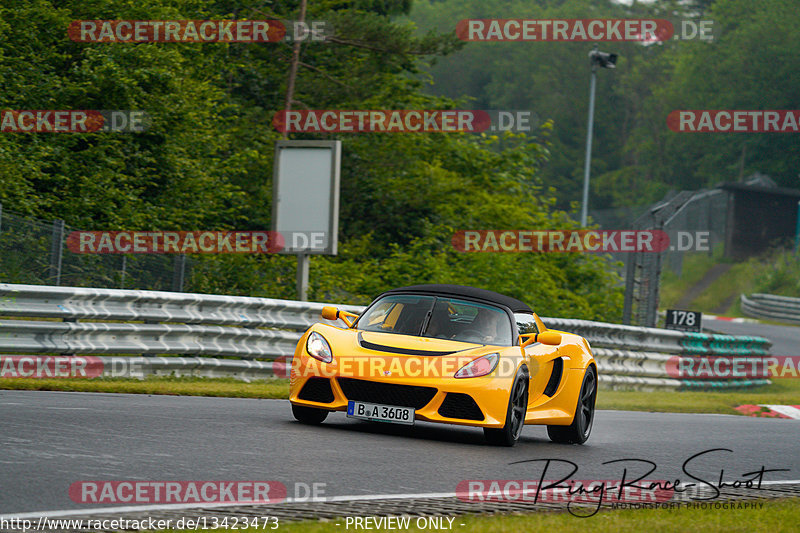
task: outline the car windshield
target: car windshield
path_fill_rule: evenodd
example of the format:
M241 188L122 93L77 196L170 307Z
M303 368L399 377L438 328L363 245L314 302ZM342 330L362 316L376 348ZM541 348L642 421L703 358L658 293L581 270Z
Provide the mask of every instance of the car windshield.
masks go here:
M392 333L477 343L510 346L512 337L510 320L506 312L495 306L452 298L415 295L389 295L376 302L358 321L356 326L358 330Z

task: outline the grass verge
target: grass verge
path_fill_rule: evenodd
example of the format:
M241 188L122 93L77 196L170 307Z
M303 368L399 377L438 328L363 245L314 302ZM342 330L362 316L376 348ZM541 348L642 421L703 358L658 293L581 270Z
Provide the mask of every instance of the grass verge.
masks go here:
M274 379L246 383L229 378L217 379L186 377L161 377L151 376L144 380L120 378L70 379L0 379L0 389L15 390L40 390L204 396L225 397L284 399L288 397L289 384L287 379ZM800 405L800 379L774 379L772 385L736 391L655 391L651 392L606 390L602 388L598 395L597 408L604 409L665 412L741 414L733 408L743 404L771 404Z
M476 533L515 533L519 531L542 531L610 533L623 532L688 532L692 531L715 532L762 532L777 533L797 531L797 510L800 505L800 499L793 498L776 501L750 502L764 505L750 509L712 509L692 508L615 510L601 513L588 518L578 518L566 513L544 512L520 515L476 516L456 516L449 531ZM346 531L354 527L346 528L345 518L327 522L314 522L280 523L280 531L288 533L325 533L333 531ZM432 531L432 528L420 529L416 527L417 517L411 517L410 526L406 531ZM394 531L389 529L376 528L371 531ZM262 530L251 529L246 531L253 532Z
M721 314L729 316L744 316L741 311L739 299L740 294L765 293L796 297L800 296L800 258L792 252L783 250L771 250L757 257L751 257L743 261L733 263L730 269L712 282L710 286L695 298L689 305L691 309L713 314ZM662 309L674 308L685 294L700 281L715 264L732 261L723 257L722 249L718 247L712 255L704 253L687 253L684 258L681 276L666 268L662 274L660 289L660 305Z
M658 391L650 392L605 390L601 388L598 394L597 407L603 409L661 412L739 414L734 408L744 404L767 404L800 405L800 379L774 379L771 385L732 391Z
M145 379L125 378L61 379L42 379L8 378L0 379L0 389L15 390L36 390L146 394L228 397L255 398L287 398L289 391L288 379L275 379L254 381L249 383L229 378L172 377L150 376Z
M688 253L684 255L682 270L680 277L667 267L662 272L659 291L659 306L664 309L675 308L682 297L692 287L701 281L711 267L721 261L721 254L716 250L713 257L705 253Z

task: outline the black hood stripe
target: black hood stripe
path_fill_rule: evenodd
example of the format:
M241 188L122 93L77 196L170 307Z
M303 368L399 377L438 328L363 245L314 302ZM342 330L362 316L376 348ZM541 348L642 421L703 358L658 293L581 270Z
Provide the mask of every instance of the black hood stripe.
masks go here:
M408 355L431 356L443 356L473 349L475 348L467 348L463 350L447 351L432 351L411 349L381 345L364 340L361 331L358 334L358 341L360 346L366 349L391 353Z

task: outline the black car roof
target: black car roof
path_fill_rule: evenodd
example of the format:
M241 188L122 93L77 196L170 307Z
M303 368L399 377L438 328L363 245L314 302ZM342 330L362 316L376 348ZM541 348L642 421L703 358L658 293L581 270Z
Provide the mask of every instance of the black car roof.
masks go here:
M474 287L449 284L422 284L392 289L381 294L381 296L391 294L407 293L465 297L501 305L507 307L513 312L533 313L531 309L528 305L521 301L511 297L488 290Z

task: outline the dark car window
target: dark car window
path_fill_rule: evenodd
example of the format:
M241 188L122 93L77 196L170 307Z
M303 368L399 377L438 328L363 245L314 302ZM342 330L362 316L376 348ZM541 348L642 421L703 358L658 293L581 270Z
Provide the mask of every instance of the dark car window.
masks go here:
M391 295L383 298L370 308L365 314L360 317L356 326L358 330L383 332L410 335L419 335L422 330L426 317L433 305L435 298L431 296Z
M538 334L539 330L534 317L532 314L524 313L515 313L514 317L516 322L519 334Z
M478 343L508 346L512 344L511 326L509 318L506 312L495 306L451 298L438 297L429 322L423 336L428 337Z
M360 330L429 337L467 342L508 346L512 345L512 329L508 314L501 308L491 305L452 298L410 295L389 295L376 302L357 322L356 328Z

